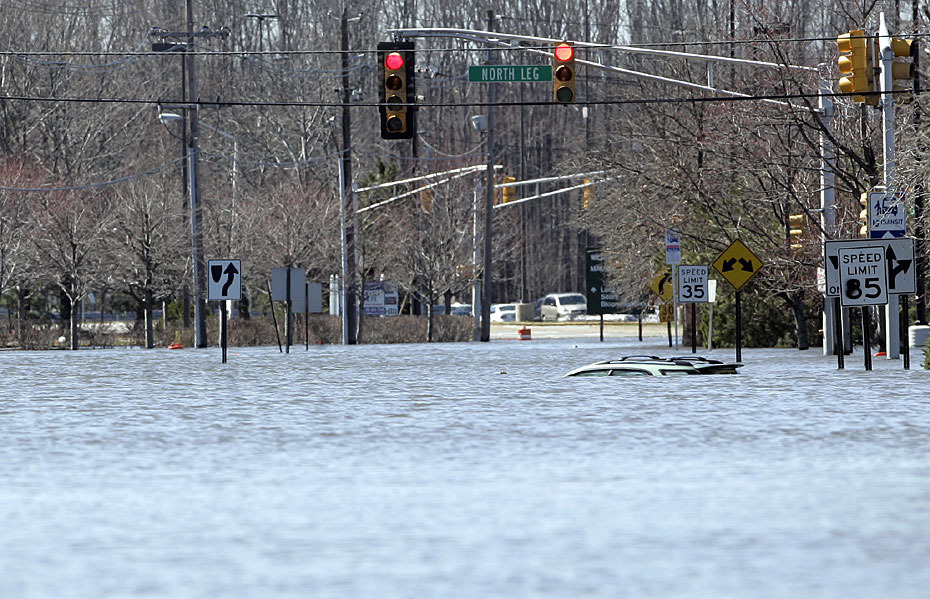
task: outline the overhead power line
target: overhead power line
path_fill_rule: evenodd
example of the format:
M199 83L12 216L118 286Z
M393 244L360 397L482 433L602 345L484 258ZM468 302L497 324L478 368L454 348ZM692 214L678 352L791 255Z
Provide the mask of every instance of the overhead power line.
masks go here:
M344 103L338 102L223 100L218 99L181 102L176 100L131 98L95 98L22 96L0 95L0 100L15 101L76 103L99 104L120 104L185 105L214 108L240 106L247 107L301 107L342 108ZM876 95L880 92L853 92L851 93L807 93L785 94L763 94L735 96L717 96L657 97L633 99L579 100L571 104L580 106L702 103L718 103L775 100L834 98ZM503 106L535 106L554 105L551 100L534 101L482 102L421 102L405 105L420 108L449 108ZM351 108L376 108L383 104L371 102L354 102L348 105ZM912 90L894 90L891 94L902 95L917 93ZM923 89L919 94L927 94Z

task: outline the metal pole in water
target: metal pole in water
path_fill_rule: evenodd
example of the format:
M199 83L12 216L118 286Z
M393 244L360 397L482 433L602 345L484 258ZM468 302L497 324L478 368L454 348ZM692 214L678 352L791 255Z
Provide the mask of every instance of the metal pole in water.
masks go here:
M843 324L843 318L840 299L838 296L833 299L834 304L833 309L833 314L835 323L834 328L834 350L837 356L837 370L845 369L844 359L845 353L845 348Z
M741 303L741 291L735 291L736 333L736 361L741 362L742 326Z
M690 323L691 329L691 337L692 353L696 353L697 344L696 339L696 313L695 308L696 304L692 302L691 307Z
M227 325L227 302L224 301L220 302L221 316L221 331L222 363L227 363L228 332Z
M863 342L864 366L866 371L872 371L871 350L871 333L870 331L871 321L867 305L861 308L863 335Z

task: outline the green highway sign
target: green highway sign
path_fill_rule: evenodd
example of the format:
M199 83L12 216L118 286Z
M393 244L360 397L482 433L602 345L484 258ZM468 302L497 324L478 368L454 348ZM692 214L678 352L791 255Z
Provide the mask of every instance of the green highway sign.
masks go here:
M552 81L552 65L522 65L518 66L496 65L480 65L478 66L468 66L469 82L523 82Z

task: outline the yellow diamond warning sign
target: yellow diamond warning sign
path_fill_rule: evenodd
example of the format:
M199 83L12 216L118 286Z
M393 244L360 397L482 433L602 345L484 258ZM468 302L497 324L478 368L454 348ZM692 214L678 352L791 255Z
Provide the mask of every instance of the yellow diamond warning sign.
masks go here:
M763 263L747 246L737 239L725 250L719 255L713 263L713 267L738 291L761 269Z
M672 300L673 292L673 288L671 276L668 272L657 274L649 283L649 288L664 301L667 302Z

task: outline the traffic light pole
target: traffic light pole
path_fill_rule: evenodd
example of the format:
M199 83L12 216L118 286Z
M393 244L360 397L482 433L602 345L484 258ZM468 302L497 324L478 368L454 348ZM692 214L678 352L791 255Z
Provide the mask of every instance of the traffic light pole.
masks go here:
M836 230L835 217L835 149L832 141L833 129L834 105L831 98L832 88L830 81L821 80L820 85L821 94L819 99L818 116L821 126L820 138L821 174L820 196L821 200L821 230L822 242L834 238ZM837 354L840 366L844 354L842 337L839 333L837 303L825 295L823 311L823 347L824 355Z
M495 127L495 114L494 105L496 101L496 86L492 85L488 87L487 128L488 158L486 174L486 188L484 212L485 219L483 247L484 252L483 259L481 310L481 329L480 342L488 342L490 338L490 307L492 300L492 251L494 183L495 145L494 131ZM494 15L493 10L488 10L488 30L492 31L494 27ZM489 48L486 55L487 63L491 64L493 53Z
M879 47L881 58L881 75L879 79L883 122L883 144L884 184L887 191L894 191L895 167L894 114L893 80L892 65L894 55L891 45L891 39L885 23L884 12L879 14ZM899 317L900 295L890 293L888 304L885 311L885 350L887 359L900 359L900 322ZM867 346L864 351L870 351Z

